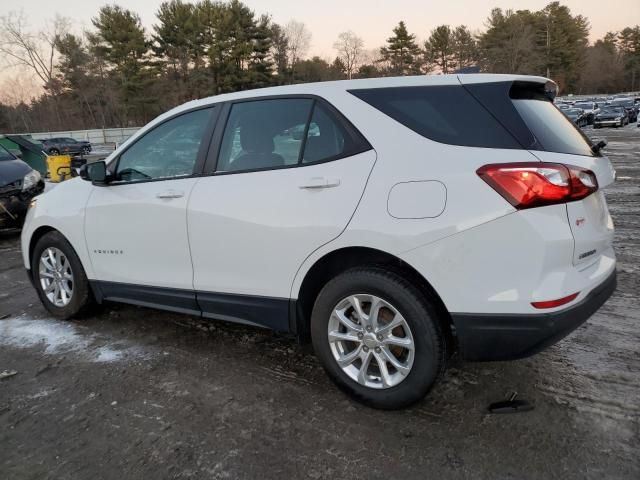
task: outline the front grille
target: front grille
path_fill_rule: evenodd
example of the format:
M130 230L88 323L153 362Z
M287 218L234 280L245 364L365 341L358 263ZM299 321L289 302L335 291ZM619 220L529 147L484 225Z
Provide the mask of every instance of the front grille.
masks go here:
M0 186L0 196L6 196L15 195L21 192L22 180L18 180L14 182L3 186Z

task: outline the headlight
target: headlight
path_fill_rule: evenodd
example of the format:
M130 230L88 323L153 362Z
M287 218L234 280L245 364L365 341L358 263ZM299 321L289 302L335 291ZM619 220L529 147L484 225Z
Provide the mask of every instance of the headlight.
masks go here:
M30 188L34 186L40 181L41 177L39 172L35 170L32 170L24 176L23 180L22 191L28 190Z
M616 117L615 120L618 121L622 119L622 117Z

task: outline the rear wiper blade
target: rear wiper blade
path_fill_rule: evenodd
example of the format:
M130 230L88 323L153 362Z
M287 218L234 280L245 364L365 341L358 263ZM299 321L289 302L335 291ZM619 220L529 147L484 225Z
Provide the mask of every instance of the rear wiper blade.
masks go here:
M596 154L600 152L603 148L607 146L607 141L605 140L600 140L598 143L594 144L591 146L591 150Z

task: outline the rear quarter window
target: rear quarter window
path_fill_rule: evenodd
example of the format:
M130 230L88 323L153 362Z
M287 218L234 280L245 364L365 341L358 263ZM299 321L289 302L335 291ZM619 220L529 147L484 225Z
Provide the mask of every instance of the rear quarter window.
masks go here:
M522 148L512 135L496 120L493 115L460 85L445 86L401 87L353 90L349 92L413 131L429 139L446 144L476 147L514 149Z

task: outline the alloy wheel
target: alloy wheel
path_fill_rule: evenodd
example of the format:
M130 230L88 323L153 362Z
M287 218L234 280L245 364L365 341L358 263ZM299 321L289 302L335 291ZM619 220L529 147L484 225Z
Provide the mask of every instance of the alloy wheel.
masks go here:
M57 307L65 307L71 300L73 293L73 272L69 260L62 251L55 247L49 247L42 252L39 262L39 277L40 285L46 297L51 303Z
M365 387L380 389L394 387L403 381L411 371L415 355L415 345L412 333L407 322L397 309L387 301L377 296L366 294L356 294L343 299L333 308L328 325L328 339L334 359L345 374Z

